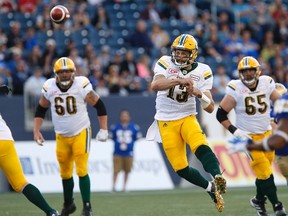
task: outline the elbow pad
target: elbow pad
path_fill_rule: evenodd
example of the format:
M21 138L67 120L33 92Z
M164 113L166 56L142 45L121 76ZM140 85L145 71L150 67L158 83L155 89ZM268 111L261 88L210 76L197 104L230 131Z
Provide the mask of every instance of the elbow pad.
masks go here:
M102 100L101 101L100 97L94 106L96 108L98 116L102 116L107 115L106 107L105 106Z
M228 120L228 116L227 118L228 112L226 112L220 105L217 111L216 116L217 119L220 123L226 120Z
M35 116L34 117L44 118L43 119L45 118L46 111L49 109L47 108L42 107L39 103L36 109Z

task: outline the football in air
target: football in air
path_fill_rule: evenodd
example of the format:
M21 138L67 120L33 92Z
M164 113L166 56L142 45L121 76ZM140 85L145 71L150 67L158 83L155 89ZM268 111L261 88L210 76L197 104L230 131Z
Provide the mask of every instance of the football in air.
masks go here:
M68 10L65 6L61 5L57 5L53 7L50 12L50 16L51 20L55 23L60 24L64 22L70 17L70 14Z

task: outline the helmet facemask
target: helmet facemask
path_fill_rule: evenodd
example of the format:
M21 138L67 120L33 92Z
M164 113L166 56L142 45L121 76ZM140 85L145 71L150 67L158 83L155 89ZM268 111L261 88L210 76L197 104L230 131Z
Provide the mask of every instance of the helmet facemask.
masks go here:
M71 59L66 57L62 57L55 62L54 66L54 70L56 81L60 86L64 88L68 88L72 83L74 79L76 70L74 63Z
M256 68L250 68L248 69L240 70L239 72L239 76L241 80L245 85L250 86L254 85L258 79L260 74ZM252 72L248 72L248 70L254 70L254 74L252 75L250 75L248 74ZM244 73L246 73L244 72L249 73L246 75L242 74Z
M61 86L65 88L69 86L73 81L75 76L75 72L72 70L62 70L55 72L55 74L56 82L60 84ZM68 74L71 73L70 75Z
M188 66L192 65L195 60L198 51L195 49L191 51L189 50L177 48L173 49L172 50L171 55L172 61L176 66L180 68L184 68ZM186 51L187 53L187 57L186 57L182 55L178 54L178 51Z
M254 85L258 80L261 73L260 66L259 62L253 57L249 56L245 56L247 57L242 58L238 64L239 77L242 82L247 86L250 87ZM253 71L253 75L252 73L251 71Z

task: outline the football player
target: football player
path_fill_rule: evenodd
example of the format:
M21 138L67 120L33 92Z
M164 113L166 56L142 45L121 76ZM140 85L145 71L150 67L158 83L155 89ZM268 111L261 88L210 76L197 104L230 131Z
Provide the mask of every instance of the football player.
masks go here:
M56 152L57 158L60 168L60 173L62 180L64 199L64 203L61 216L65 216L71 214L77 209L73 199L73 190L74 186L73 175L74 162L76 167L76 172L79 177L79 185L83 203L83 207L82 216L92 216L92 210L90 200L90 180L87 168L91 138L91 129L90 122L87 110L87 102L97 110L100 130L97 134L96 139L100 141L106 141L108 137L107 118L106 108L103 102L97 94L93 91L92 86L88 79L83 76L75 76L76 69L73 61L66 57L61 57L55 62L54 67L55 78L48 79L44 84L42 90L42 94L39 100L39 104L36 110L34 121L34 140L41 145L45 141L40 131L47 109L51 106L52 120L56 135Z
M58 216L58 212L49 205L44 198L40 192L37 187L28 182L24 175L20 161L14 145L14 140L11 132L9 128L0 113L0 167L3 171L4 175L7 177L8 181L12 187L15 191L23 193L26 198L32 203L45 212L47 216ZM0 87L0 94L8 94L10 90L9 86L4 85Z
M250 56L243 57L238 65L239 79L230 81L227 86L225 95L220 104L216 115L219 122L236 137L243 139L250 138L255 141L260 141L267 137L273 132L270 123L270 102L276 100L281 96L275 88L275 81L270 77L265 75L261 76L260 64L256 59ZM265 206L265 202L267 197L272 204L274 211L277 216L286 215L283 205L278 199L272 171L272 162L274 158L274 152L254 151L250 152L252 158L251 162L251 166L256 176L256 196L251 199L250 202L251 206L255 208L258 215L268 215ZM234 126L226 115L234 108L236 115L236 122Z
M155 122L151 125L157 125L156 130L160 132L162 144L166 155L170 163L177 174L191 183L203 188L207 191L213 200L218 211L221 212L224 208L224 201L221 194L226 193L226 180L222 177L218 160L208 144L206 137L199 124L197 118L196 102L199 101L202 108L210 114L214 108L214 102L210 91L212 87L213 79L212 71L208 65L196 61L198 50L198 44L194 37L188 34L182 34L175 39L171 47L171 56L162 56L155 64L153 80L151 84L152 90L157 91ZM201 162L205 170L212 175L213 180L209 181L202 176L195 168L189 166L186 153L186 144L188 144L191 150ZM146 137L152 137L148 129Z
M286 180L288 186L288 145L280 149L276 150L275 151L275 161L280 170L282 174L286 179ZM271 123L273 130L273 134L275 130L276 132L277 130L277 118L275 118L274 111L274 107L272 107L272 111L271 113L272 119ZM282 95L286 93L287 91L287 90L284 85L280 83L276 83L275 86L276 86L276 90Z

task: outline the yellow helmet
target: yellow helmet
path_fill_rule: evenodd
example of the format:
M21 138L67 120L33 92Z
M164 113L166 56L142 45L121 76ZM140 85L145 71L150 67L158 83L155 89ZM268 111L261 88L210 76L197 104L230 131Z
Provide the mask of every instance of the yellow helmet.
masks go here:
M253 57L249 56L245 56L247 57L243 57L238 64L239 78L240 76L241 81L245 84L249 86L253 85L258 79L261 73L260 66L259 62ZM248 69L255 69L255 71L254 75L249 77L250 76L245 76L244 77L243 72Z
M278 92L278 93L282 95L286 93L287 91L286 87L282 84L280 83L275 83L275 88Z
M174 64L180 68L186 67L192 64L195 60L198 54L198 44L196 40L192 35L186 34L182 34L176 38L173 42L171 48L171 58ZM188 51L189 53L189 57L183 61L183 59L179 56L176 55L176 50L181 50Z
M56 79L56 81L64 87L66 87L70 85L73 82L76 70L74 62L69 58L65 57L61 57L55 62L54 67L54 71L53 69ZM68 72L72 72L71 74L65 73L63 74L64 71Z

